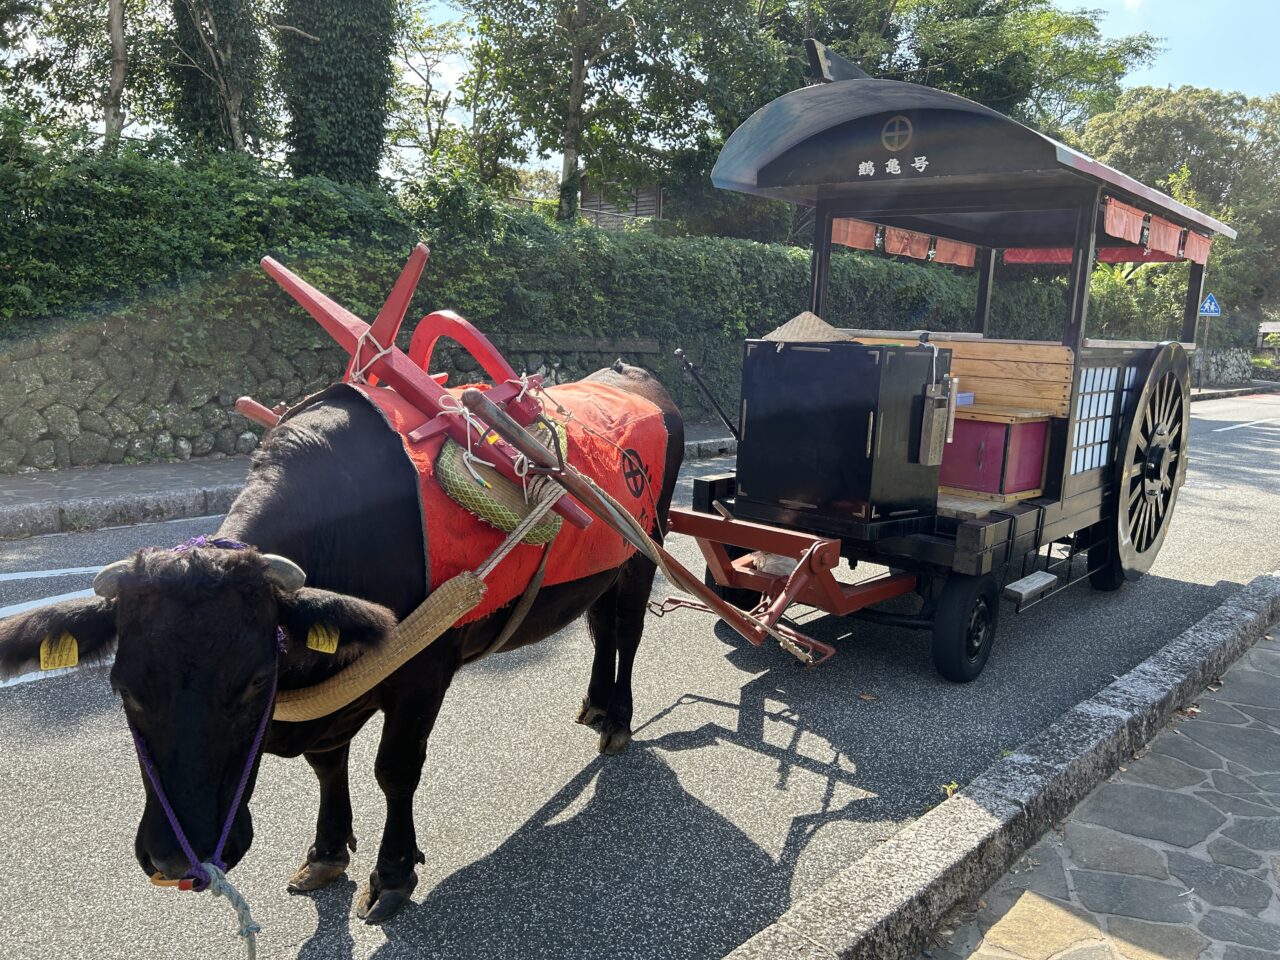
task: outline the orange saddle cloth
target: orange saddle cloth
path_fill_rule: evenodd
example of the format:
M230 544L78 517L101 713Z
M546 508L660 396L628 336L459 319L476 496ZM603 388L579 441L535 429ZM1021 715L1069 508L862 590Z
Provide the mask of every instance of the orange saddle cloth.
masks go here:
M667 431L660 409L648 401L604 383L580 381L544 389L554 403L545 403L547 418L562 425L567 435L566 458L571 465L597 483L637 518L646 529L652 529L665 466ZM360 386L356 388L382 412L390 427L400 435L404 449L418 474L427 556L429 585L439 585L464 570L477 570L506 538L507 534L464 508L447 494L435 477L436 461L446 438L441 434L416 444L407 435L422 425L422 414L392 389ZM564 521L550 546L544 585L568 583L621 565L635 550L598 518L584 530ZM487 578L488 590L481 604L458 622L469 624L513 602L523 592L539 566L544 547L519 543ZM450 391L459 397L465 386Z

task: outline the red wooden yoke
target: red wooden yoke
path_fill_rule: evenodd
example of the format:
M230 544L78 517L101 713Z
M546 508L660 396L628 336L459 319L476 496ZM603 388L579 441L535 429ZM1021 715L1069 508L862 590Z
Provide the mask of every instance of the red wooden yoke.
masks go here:
M422 413L423 423L408 435L417 444L443 431L519 485L523 454L497 435L474 425L479 421L467 414L455 396L443 387L447 375L427 373L433 349L441 337L451 338L472 354L494 385L486 394L524 428L542 414L542 405L531 392L542 385L540 375L519 376L492 343L470 323L451 311L438 311L425 316L415 331L408 357L395 344L429 254L427 246L418 243L371 326L269 257L262 259L262 266L333 338L351 357L342 382L384 382ZM271 427L279 420L279 414L245 396L237 401L236 409L245 416ZM559 501L554 510L578 528L588 527L593 518L567 496Z

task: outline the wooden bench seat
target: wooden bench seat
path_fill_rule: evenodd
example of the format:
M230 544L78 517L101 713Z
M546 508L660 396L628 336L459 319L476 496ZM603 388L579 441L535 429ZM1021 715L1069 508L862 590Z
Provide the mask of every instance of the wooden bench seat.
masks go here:
M1050 418L1060 415L1053 408L1046 406L1037 407L1017 406L1010 406L995 404L975 404L956 406L956 419L980 420L1007 423L1018 423ZM963 379L960 386L965 389Z

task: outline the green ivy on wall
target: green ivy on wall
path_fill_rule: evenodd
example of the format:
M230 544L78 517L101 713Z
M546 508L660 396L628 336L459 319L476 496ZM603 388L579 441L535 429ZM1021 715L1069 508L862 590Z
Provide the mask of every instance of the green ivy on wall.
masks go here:
M394 41L395 0L284 0L282 18L293 30L280 34L281 69L280 76L289 122L285 138L288 145L288 162L295 176L321 175L340 182L371 184L376 180L384 142L388 98L393 80L391 57Z

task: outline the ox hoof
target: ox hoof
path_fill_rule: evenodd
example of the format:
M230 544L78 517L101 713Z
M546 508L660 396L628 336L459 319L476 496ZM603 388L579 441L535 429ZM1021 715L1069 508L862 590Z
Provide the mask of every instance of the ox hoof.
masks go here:
M289 893L305 893L321 889L343 876L346 872L347 861L314 861L308 860L298 870L288 882L287 889Z
M406 890L391 890L379 889L372 881L361 888L356 905L356 916L369 925L377 925L389 920L411 903L412 886Z
M594 705L589 697L585 697L576 718L577 723L591 726L604 719L607 711Z
M599 750L601 754L616 755L622 753L631 741L632 737L631 731L624 725L608 722L602 729L599 742Z

